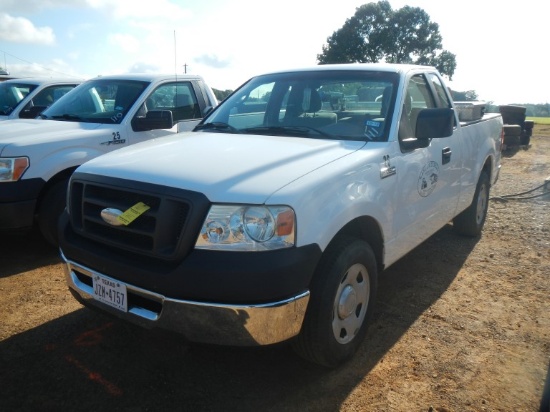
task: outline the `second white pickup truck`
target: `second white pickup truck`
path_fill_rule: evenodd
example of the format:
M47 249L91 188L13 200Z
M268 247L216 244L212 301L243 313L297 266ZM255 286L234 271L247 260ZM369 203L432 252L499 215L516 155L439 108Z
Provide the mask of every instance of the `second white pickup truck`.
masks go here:
M43 111L38 119L16 119L0 123L0 231L26 230L38 224L46 240L53 245L57 245L57 221L65 206L66 190L69 175L81 164L99 155L140 142L177 133L182 130L191 129L211 109L217 105L217 100L213 92L200 76L192 75L125 74L99 77L89 80L72 90Z
M20 79L12 79L0 82L0 121L22 118L31 119L36 117L44 110L73 88L82 83L82 80L70 79L38 78L22 78Z
M503 126L500 114L490 114L462 123L443 80L435 68L401 65L352 64L332 65L271 73L252 78L226 99L190 133L138 145L93 159L76 170L70 181L67 210L60 219L60 244L69 288L79 302L149 328L159 327L179 332L192 341L232 345L264 345L290 340L298 353L309 360L332 368L351 358L367 332L368 319L373 307L379 274L450 221L459 234L479 236L486 218L490 188L499 175Z

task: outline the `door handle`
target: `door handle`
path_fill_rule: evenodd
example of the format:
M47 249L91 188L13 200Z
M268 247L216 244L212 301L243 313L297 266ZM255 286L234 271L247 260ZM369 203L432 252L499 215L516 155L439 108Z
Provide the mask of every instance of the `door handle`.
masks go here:
M445 147L447 148L442 149L442 163L443 165L450 162L451 158L452 151L449 147Z

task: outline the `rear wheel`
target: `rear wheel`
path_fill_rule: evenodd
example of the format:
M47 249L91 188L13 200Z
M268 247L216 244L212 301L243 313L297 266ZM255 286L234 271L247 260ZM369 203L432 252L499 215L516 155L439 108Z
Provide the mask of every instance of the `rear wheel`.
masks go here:
M292 343L296 352L308 361L333 368L348 360L354 355L365 336L374 301L377 287L377 268L375 256L369 244L353 238L342 237L324 253L311 287L311 296L301 333Z
M64 180L53 184L42 198L40 209L38 213L38 225L43 236L47 242L56 247L58 246L58 220L66 205L66 198L68 181Z
M467 209L454 218L453 223L454 230L459 234L474 237L480 235L486 219L488 207L490 181L487 173L483 171L480 176L476 189L472 203Z

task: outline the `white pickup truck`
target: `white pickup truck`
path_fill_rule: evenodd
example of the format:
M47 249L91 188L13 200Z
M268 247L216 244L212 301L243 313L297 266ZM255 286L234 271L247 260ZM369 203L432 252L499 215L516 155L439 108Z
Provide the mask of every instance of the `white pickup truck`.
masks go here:
M44 110L69 91L82 82L81 80L71 79L35 78L22 78L20 79L11 79L0 83L0 121L21 118L31 119L36 117Z
M458 234L478 237L485 223L490 188L499 175L503 126L500 114L487 114L467 122L461 122L444 81L434 68L408 65L352 64L334 65L271 73L252 78L225 100L190 133L138 145L99 157L78 168L70 179L67 210L60 219L60 244L69 289L79 302L149 328L157 327L179 332L192 341L231 345L264 345L290 340L298 354L311 361L332 368L351 358L365 336L380 273L451 221Z
M37 223L46 240L53 245L57 245L57 222L65 204L68 178L75 168L96 156L136 143L192 129L209 110L217 105L217 100L213 92L199 75L132 75L100 76L86 81L55 102L35 119L16 119L0 123L0 231L21 231L32 227Z

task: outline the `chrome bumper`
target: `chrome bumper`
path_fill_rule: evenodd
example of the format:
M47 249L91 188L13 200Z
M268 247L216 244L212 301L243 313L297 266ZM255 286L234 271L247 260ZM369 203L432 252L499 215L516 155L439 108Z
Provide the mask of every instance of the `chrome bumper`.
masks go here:
M153 310L128 303L128 312L113 308L98 301L93 297L92 278L93 274L109 277L69 260L61 253L65 263L64 267L67 284L77 299L84 305L97 307L118 317L146 328L159 328L180 333L193 342L209 343L236 346L253 346L266 345L281 342L297 335L300 331L309 299L309 290L286 300L264 304L242 305L233 305L172 299L126 283L128 295L133 295L150 302L161 310Z

